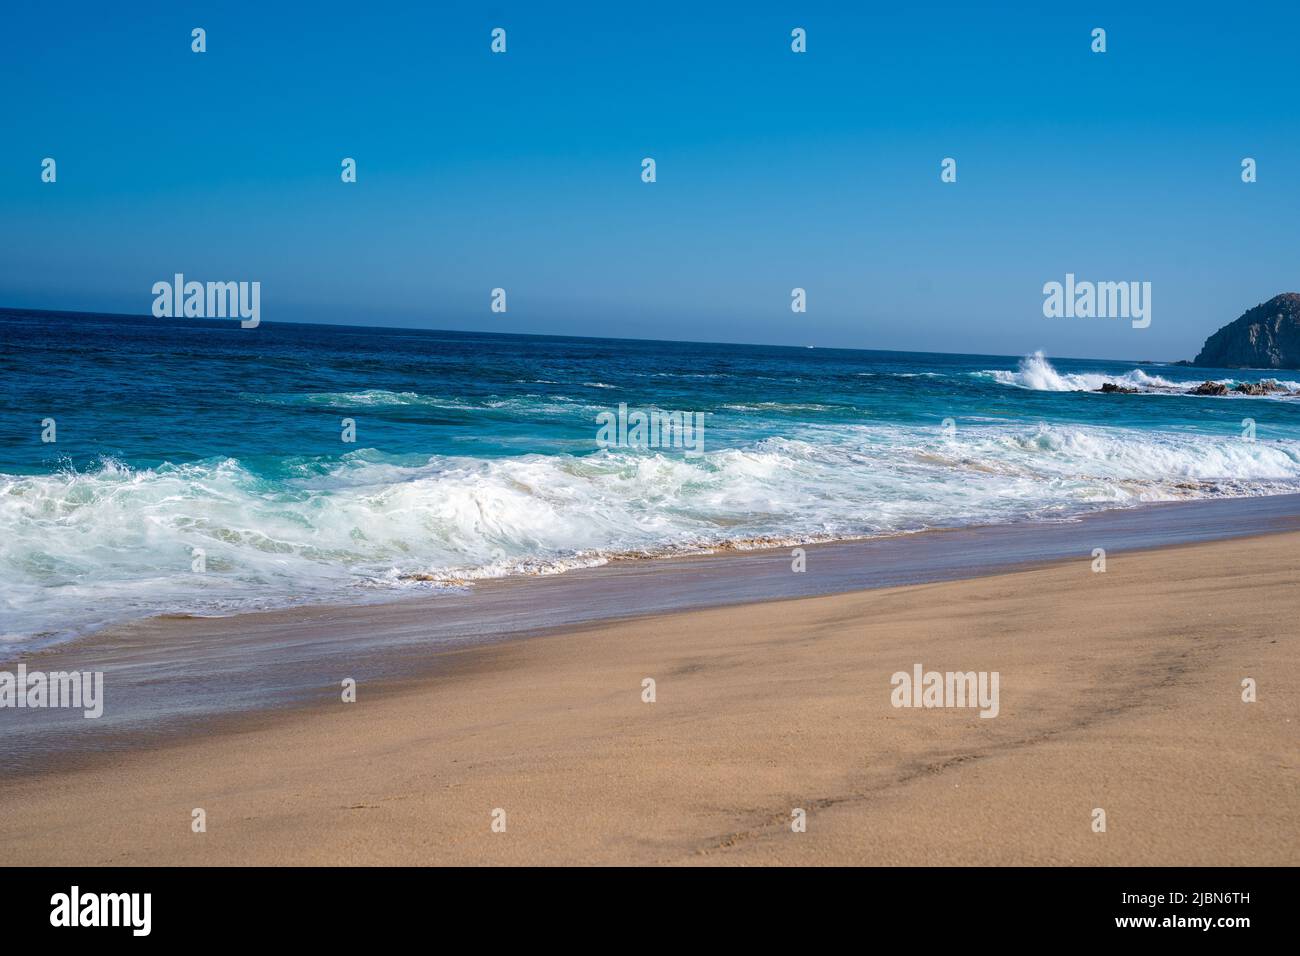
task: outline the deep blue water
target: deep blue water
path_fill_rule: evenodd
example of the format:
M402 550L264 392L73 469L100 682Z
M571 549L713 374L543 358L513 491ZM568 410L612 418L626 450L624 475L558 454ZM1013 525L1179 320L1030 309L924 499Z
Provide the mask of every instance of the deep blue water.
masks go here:
M555 573L627 553L665 554L711 547L874 535L939 526L1057 518L1148 501L1300 491L1300 398L1190 397L1184 390L1207 378L1234 381L1294 376L1023 355L1000 357L542 337L264 323L246 331L235 322L0 311L0 580L0 636L23 644L73 635L111 622L163 611L211 613L308 601L362 601L510 573ZM620 406L702 414L702 455L680 447L599 447L597 417ZM1098 395L1104 380L1139 388L1140 394ZM355 422L355 442L344 442L344 418Z

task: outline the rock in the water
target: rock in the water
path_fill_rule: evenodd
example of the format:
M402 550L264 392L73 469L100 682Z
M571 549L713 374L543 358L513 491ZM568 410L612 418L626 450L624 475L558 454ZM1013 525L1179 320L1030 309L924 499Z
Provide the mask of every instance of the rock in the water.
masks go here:
M1105 382L1097 391L1103 393L1111 394L1116 393L1137 393L1139 390L1133 387L1122 386L1112 382Z
M1222 396L1228 394L1228 388L1224 383L1207 380L1201 384L1189 390L1188 394L1197 395Z
M1193 363L1197 366L1224 368L1300 368L1300 293L1283 293L1253 308L1209 337Z
M1238 383L1233 390L1238 393L1255 396L1273 394L1287 391L1276 380L1268 379L1256 383L1246 382Z

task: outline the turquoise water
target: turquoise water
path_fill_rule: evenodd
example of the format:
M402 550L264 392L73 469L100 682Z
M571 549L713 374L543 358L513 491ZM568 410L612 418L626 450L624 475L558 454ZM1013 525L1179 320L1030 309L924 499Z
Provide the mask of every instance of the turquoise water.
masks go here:
M162 612L213 614L315 601L369 602L506 575L559 573L628 554L649 555L887 534L936 527L1062 518L1145 502L1300 491L1300 398L1185 395L1195 383L1294 376L1030 356L974 356L542 337L274 324L243 331L234 322L21 312L0 310L0 580L0 636L18 648L65 638L115 622ZM598 416L618 413L621 403L631 412L657 410L702 414L702 455L681 447L600 447ZM1098 395L1106 380L1140 389L1136 394ZM1255 421L1255 442L1243 440L1246 418ZM353 421L356 441L344 441L344 419Z

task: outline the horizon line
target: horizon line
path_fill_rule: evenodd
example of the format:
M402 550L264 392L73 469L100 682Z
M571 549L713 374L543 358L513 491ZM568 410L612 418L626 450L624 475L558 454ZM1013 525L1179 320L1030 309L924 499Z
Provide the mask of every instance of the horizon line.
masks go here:
M629 336L588 336L551 333L448 329L429 327L362 325L325 320L315 321L261 320L261 325L278 325L302 327L324 327L362 330L535 338L590 341L638 342L667 344L715 345L719 346L787 349L799 351L868 352L903 355L938 355L1019 360L1038 352L1047 353L1039 347L1015 354L940 351L809 345L794 345L758 342L642 338ZM222 325L235 320L209 317L159 317L144 313L126 313L60 309L47 309L0 305L0 313L34 313L57 315L103 316L158 321L198 322ZM1055 360L1082 362L1120 362L1132 364L1173 365L1183 362L1192 363L1187 359L1168 360L1158 359L1086 358L1056 354Z

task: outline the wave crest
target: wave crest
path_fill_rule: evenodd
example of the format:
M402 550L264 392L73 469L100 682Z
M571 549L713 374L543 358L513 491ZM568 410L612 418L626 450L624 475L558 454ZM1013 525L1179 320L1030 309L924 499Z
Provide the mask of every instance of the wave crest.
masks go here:
M1065 392L1085 391L1090 392L1100 391L1103 385L1111 384L1149 394L1188 394L1206 379L1175 381L1160 376L1150 375L1139 368L1116 374L1098 373L1062 373L1053 367L1040 349L1021 359L1016 370L986 370L970 373L975 377L993 381L999 384L1036 391ZM1277 398L1300 391L1300 382L1272 379L1284 391L1275 394ZM1230 388L1237 384L1237 379L1226 378L1214 380Z
M306 463L289 478L266 479L231 457L138 470L109 459L92 471L33 476L0 475L0 575L6 582L0 636L69 635L117 620L184 607L190 613L219 613L307 601L354 602L418 586L457 585L488 576L555 573L623 557L853 537L1066 514L1149 501L1300 491L1300 441L1245 443L1234 437L1184 433L1145 433L1089 426L964 425L948 438L933 429L850 424L795 428L791 434L690 459L656 453L606 450L585 456L536 454L502 458L388 456L370 449ZM198 548L206 558L202 574L191 570Z

